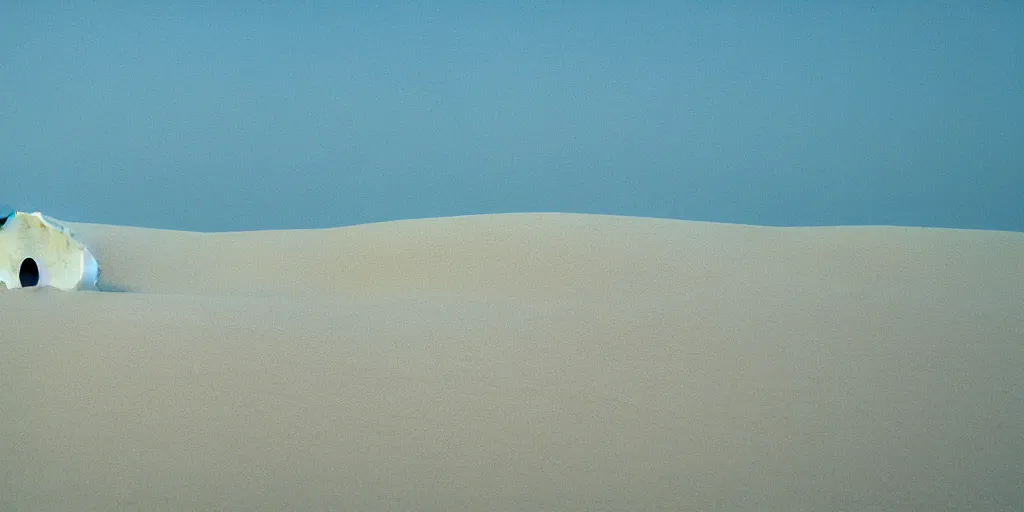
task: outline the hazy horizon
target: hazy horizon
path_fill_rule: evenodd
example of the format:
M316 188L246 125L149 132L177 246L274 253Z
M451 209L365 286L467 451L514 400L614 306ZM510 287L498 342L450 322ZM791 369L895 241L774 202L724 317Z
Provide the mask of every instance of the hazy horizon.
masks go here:
M1009 1L977 6L919 3L841 6L789 1L766 6L725 7L712 3L674 3L522 6L518 4L353 8L310 2L236 7L181 4L160 7L76 6L28 3L0 7L0 138L0 174L6 184L0 202L74 221L211 231L338 226L397 219L498 212L567 211L773 225L887 224L1024 231L1024 31L1024 9Z

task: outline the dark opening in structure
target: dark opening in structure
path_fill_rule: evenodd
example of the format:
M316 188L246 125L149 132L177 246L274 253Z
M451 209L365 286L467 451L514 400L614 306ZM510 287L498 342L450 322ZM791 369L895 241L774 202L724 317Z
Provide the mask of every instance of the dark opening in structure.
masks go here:
M20 266L19 275L20 282L22 287L33 287L38 284L40 276L38 265L32 258L26 258Z

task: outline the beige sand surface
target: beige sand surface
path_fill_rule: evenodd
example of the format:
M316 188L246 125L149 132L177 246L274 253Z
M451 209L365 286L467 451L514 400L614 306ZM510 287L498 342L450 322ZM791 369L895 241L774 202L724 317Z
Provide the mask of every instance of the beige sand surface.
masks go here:
M1024 493L1024 234L915 228L771 228L632 218L558 214L523 214L417 220L322 230L203 234L84 224L72 225L101 261L105 286L125 293L0 290L0 510L923 510L1021 510Z

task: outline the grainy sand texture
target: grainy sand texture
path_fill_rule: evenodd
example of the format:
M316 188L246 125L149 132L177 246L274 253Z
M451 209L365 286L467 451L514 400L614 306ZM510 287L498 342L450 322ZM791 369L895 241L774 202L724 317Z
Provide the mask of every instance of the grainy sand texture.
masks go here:
M102 265L101 292L0 289L0 510L512 510L521 511L722 510L1020 510L1024 501L1024 233L890 227L778 228L575 214L513 214L413 220L332 229L206 234L87 224L72 225Z

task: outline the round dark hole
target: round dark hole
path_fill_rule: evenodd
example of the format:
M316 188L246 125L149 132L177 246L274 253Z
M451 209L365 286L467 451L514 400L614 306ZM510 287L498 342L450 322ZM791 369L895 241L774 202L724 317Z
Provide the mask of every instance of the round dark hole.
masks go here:
M38 284L40 275L38 266L33 258L26 258L21 264L19 272L19 278L22 287L33 287Z

